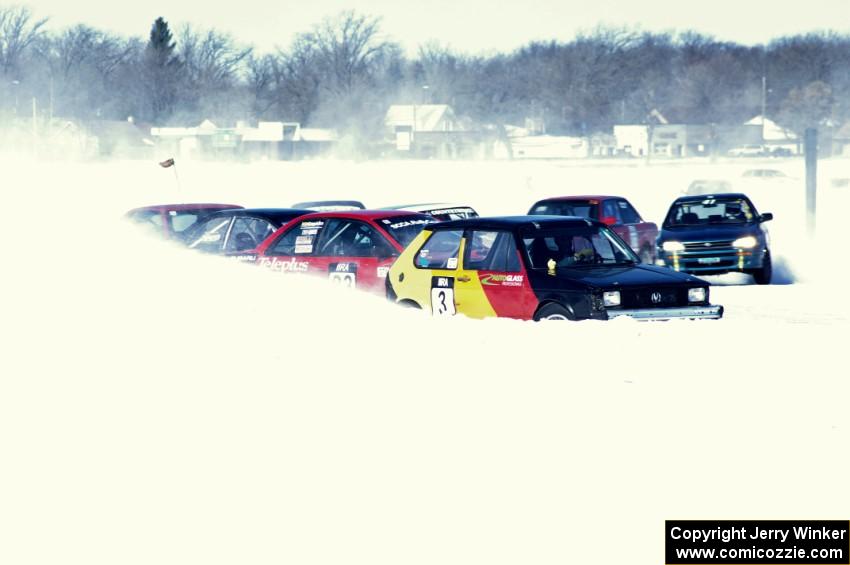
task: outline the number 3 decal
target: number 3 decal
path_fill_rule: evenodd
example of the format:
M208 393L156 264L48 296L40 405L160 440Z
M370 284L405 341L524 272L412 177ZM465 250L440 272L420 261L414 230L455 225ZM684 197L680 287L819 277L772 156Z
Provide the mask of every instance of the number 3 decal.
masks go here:
M454 279L449 277L432 277L431 300L432 311L433 315L454 315L456 312L454 297Z

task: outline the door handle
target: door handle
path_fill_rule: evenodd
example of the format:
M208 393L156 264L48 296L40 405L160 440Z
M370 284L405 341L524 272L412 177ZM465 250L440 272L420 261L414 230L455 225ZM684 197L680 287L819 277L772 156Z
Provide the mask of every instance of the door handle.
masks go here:
M459 276L455 279L458 280L460 282L468 282L472 279L468 276L462 275L463 276Z

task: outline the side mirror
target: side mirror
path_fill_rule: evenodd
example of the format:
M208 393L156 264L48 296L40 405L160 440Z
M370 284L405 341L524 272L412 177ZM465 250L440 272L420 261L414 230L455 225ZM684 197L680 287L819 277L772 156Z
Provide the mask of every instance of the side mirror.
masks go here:
M769 221L773 219L773 214L771 213L764 213L760 215L760 221L763 222Z
M618 222L617 221L615 217L608 216L604 216L601 220L604 224L610 226L614 225Z

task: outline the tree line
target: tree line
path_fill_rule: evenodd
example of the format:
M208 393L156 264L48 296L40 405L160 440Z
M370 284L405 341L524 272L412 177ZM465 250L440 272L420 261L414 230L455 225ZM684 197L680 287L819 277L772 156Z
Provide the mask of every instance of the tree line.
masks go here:
M842 124L850 119L850 36L830 31L778 38L765 45L746 46L693 32L660 33L605 26L581 33L569 41L532 42L510 53L471 56L434 42L420 46L415 56L406 55L400 44L385 37L379 17L348 11L326 18L272 53L260 53L225 32L185 25L173 30L162 17L153 22L146 38L120 36L82 24L54 32L46 29L47 20L35 17L27 7L0 7L0 116L30 115L30 99L53 116L75 119L128 119L160 125L194 125L207 118L225 125L241 120L293 121L316 127L332 127L363 141L379 137L384 114L389 104L445 103L479 123L522 125L528 117L544 122L549 133L578 135L609 131L614 124L646 124L657 111L672 123L737 124L762 113L793 131L824 124Z

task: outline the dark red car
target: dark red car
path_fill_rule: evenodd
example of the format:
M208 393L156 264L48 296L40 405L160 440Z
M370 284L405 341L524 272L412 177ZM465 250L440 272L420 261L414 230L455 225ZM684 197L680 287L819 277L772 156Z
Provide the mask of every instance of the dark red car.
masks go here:
M257 247L256 263L274 271L318 275L347 286L369 291L384 296L387 271L408 243L416 237L424 226L435 223L434 219L424 214L394 210L359 210L357 211L321 212L302 216L284 225Z
M211 214L218 211L228 209L241 209L243 206L221 203L189 203L185 204L167 204L147 206L133 209L124 214L126 218L140 225L152 228L154 232L160 234L166 238L182 239L182 235L191 227Z
M653 264L656 257L656 240L659 232L657 224L644 221L632 205L624 198L616 196L565 196L545 199L533 204L528 215L548 215L571 216L598 220L611 227L640 257L644 263Z

